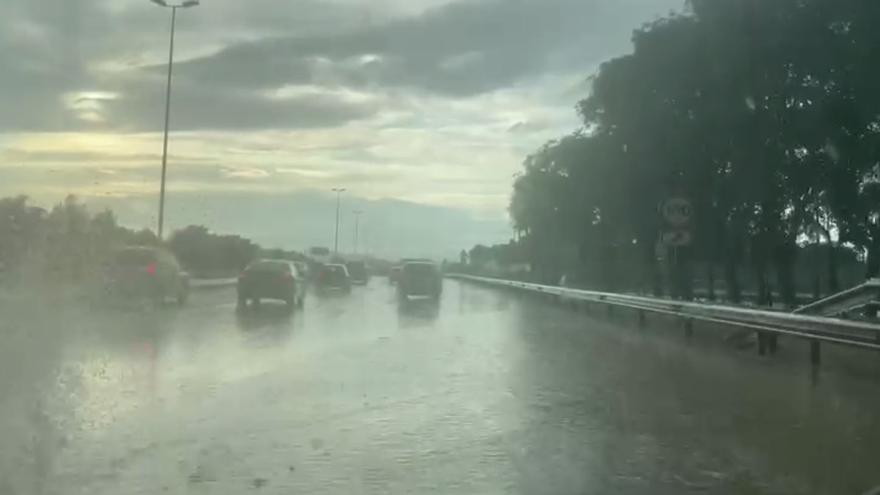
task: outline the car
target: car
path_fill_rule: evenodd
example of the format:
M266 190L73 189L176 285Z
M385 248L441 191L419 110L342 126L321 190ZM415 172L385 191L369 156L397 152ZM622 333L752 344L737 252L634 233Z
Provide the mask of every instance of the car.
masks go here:
M358 285L366 285L369 281L369 275L365 261L351 261L345 264L349 273L352 283Z
M405 301L411 298L425 298L435 300L439 300L442 290L442 277L436 264L428 261L412 261L402 265L397 283L398 289L398 294L401 300Z
M397 284L401 271L402 266L393 266L389 273L389 284L393 285Z
M342 292L347 293L351 291L351 279L347 267L343 264L326 264L320 268L316 281L317 289L322 292Z
M105 267L104 278L105 296L126 299L146 299L158 304L172 298L180 305L186 304L189 294L189 275L182 269L174 254L164 248L145 246L135 246L116 250Z
M303 308L305 303L307 283L303 275L294 263L286 260L261 259L250 264L239 276L237 286L238 307L246 308L249 302L257 307L263 299L283 301L289 307Z

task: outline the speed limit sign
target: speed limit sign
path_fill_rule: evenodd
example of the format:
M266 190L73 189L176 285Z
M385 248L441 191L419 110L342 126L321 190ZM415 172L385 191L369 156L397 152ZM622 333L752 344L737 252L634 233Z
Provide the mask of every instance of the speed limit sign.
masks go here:
M693 215L693 208L691 202L684 198L671 198L664 202L661 207L661 213L668 224L674 227L681 227L689 224Z

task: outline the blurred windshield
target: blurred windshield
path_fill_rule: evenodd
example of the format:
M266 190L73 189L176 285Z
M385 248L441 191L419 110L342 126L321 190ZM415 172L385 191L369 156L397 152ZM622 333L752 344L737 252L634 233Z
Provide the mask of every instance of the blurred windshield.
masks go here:
M0 4L0 495L306 494L880 494L880 358L880 0L3 0Z

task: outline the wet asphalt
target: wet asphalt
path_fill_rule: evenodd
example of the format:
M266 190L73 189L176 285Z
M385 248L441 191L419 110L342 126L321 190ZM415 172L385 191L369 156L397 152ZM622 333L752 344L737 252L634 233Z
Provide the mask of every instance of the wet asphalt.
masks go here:
M386 280L378 279L346 296L308 298L305 309L291 314L281 305L266 303L258 310L237 312L233 289L200 291L185 308L96 308L58 301L22 302L0 299L4 340L0 362L0 494L389 494L681 494L863 494L880 484L880 381L874 376L848 376L830 372L817 384L797 355L772 361L741 349L684 340L675 332L639 330L622 316L614 320L495 290L447 280L441 302L400 306Z

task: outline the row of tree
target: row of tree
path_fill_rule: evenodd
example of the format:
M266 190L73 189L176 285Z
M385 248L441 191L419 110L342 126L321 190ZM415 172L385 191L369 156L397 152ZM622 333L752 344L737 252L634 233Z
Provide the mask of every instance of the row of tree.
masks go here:
M745 278L753 282L760 299L767 303L774 285L786 303L794 304L798 284L797 259L806 256L823 269L813 274L832 292L841 288L841 264L863 262L868 277L880 272L880 90L880 3L875 0L690 0L687 10L644 26L633 34L634 53L605 62L594 79L590 96L576 105L584 127L574 134L549 143L525 160L523 172L517 177L509 210L522 245L538 277L550 282L574 269L584 284L612 290L641 288L659 294L670 290L687 297L696 277L714 289L717 282L733 300L740 300ZM670 249L658 242L665 228L657 207L670 197L684 197L692 203L694 215L688 228L694 241L686 247Z
M111 258L113 251L125 246L157 246L163 244L177 256L183 266L196 277L216 277L235 275L252 260L258 256L299 259L299 253L277 250L265 250L250 240L234 235L221 235L213 233L203 226L190 226L173 233L167 243L162 243L151 230L145 229L137 231L120 225L112 211L106 210L94 214L73 195L48 210L31 204L25 195L11 198L0 198L0 277L6 281L26 280L81 283L100 273L100 266Z

